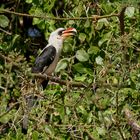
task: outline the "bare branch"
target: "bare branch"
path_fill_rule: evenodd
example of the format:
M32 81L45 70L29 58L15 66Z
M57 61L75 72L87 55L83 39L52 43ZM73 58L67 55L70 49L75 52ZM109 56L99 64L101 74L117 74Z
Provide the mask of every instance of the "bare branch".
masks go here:
M50 81L58 83L62 85L67 85L68 83L68 85L73 87L88 88L86 87L92 88L92 90L94 90L99 87L110 88L110 87L123 88L127 86L128 85L123 84L119 85L118 84L114 84L100 83L102 82L90 84L90 87L86 84L81 82L77 82L73 81L63 80L57 77L44 75L42 74L32 74L32 76L36 76L35 77L44 79L48 80L48 77Z
M125 116L129 125L130 125L132 129L140 133L140 126L133 117L132 114L132 112L127 108L123 111L125 112Z
M121 34L122 36L124 33L124 27L125 29L124 20L124 14L127 7L125 7L127 6L123 7L119 15L120 26Z
M7 35L11 35L13 34L9 32L1 28L0 27L0 31L1 31L7 34Z
M113 14L102 16L94 15L90 17L69 17L71 18L63 17L64 18L60 17L50 17L45 15L47 14L42 15L44 16L38 15L33 15L22 13L12 11L5 9L0 9L0 12L8 13L9 14L13 14L18 16L35 18L39 18L47 20L64 20L62 21L67 20L90 20L88 19L93 20L98 20L104 18L117 17L120 15L118 14Z
M62 85L67 85L67 84L74 87L87 87L87 85L83 84L85 83L71 81L63 80L59 79L61 78L45 75L39 74L34 74L32 75L39 78L46 79L47 81L48 77L50 81L58 83Z

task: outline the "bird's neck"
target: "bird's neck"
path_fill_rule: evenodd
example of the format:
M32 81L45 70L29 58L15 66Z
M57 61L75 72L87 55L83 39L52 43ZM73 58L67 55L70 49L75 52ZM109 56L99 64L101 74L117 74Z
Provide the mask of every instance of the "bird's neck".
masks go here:
M57 53L61 53L62 48L63 44L63 42L59 41L60 42L52 41L54 42L49 42L49 44L55 47L57 52Z

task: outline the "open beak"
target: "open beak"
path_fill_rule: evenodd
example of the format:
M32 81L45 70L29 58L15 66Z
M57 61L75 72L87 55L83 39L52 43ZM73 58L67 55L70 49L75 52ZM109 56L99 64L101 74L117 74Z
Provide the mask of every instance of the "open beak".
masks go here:
M75 36L77 32L75 28L67 28L67 29L63 31L61 36L65 39L66 38L70 36Z

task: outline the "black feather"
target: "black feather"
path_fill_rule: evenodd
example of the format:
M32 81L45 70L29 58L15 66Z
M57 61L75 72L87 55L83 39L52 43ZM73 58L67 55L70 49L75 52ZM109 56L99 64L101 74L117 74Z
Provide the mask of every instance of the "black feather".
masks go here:
M44 49L40 55L36 58L35 63L35 64L32 68L32 72L34 73L38 73L43 72L43 70L46 66L46 68L49 67L49 66L54 60L56 54L56 50L54 46L50 45L49 47L44 48Z

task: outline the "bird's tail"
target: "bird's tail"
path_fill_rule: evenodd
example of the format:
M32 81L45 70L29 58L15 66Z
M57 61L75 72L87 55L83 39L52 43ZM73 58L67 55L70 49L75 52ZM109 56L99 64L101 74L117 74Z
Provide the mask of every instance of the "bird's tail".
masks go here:
M24 110L24 114L22 124L22 132L23 134L27 134L28 129L29 115L30 112L34 104L34 98L35 100L34 95L29 95L24 98L25 100Z
M29 121L28 116L27 114L24 114L22 125L22 132L23 134L27 134L28 128L28 119Z
M43 90L47 87L49 80L48 78L47 80L43 80L41 84L43 88Z
M37 79L37 84L42 86L43 87L43 91L47 86L49 81L49 79L46 79L41 78Z
M29 114L31 110L34 105L35 101L35 97L33 93L32 95L28 95L27 97L27 94L25 98L24 96L25 100L25 104L24 108L25 106L24 113L22 124L22 132L23 134L27 134L28 128L29 118ZM40 86L41 84L43 88L43 90L47 87L49 80L49 79L46 80L45 78L45 80L41 78L40 78L36 80L38 85Z

